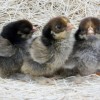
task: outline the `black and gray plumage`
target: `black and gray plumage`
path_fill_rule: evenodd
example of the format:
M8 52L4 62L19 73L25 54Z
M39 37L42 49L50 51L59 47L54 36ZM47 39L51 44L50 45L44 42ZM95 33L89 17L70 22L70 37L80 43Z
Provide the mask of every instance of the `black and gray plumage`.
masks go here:
M83 19L80 24L78 29L75 34L75 40L76 40L74 45L72 54L70 56L68 61L66 61L65 69L66 68L72 69L72 71L71 75L79 74L83 76L85 75L89 75L95 73L98 68L100 68L100 20L98 18L92 17L88 17L84 19Z
M14 73L19 72L20 72L21 67L23 63L23 57L24 53L27 40L32 36L33 27L31 23L29 21L25 20L17 20L19 21L12 22L3 27L0 38L0 77L6 78L7 77Z
M26 61L25 61L23 66L22 67L22 72L25 73L29 74L33 76L52 76L56 71L60 69L66 60L69 56L72 50L73 44L74 43L72 38L71 35L71 31L73 27L73 26L68 19L68 18L62 16L60 17L56 17L52 19L45 25L43 29L42 34L41 36L35 38L32 42L30 46L30 50L29 50L31 57L31 58L27 56Z

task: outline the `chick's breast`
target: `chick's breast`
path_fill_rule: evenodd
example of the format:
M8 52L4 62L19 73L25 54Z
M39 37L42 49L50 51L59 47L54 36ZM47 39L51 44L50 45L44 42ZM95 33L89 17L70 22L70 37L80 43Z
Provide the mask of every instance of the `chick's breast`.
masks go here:
M31 57L32 57L34 61L41 63L44 63L48 61L52 56L51 54L50 56L50 53L48 49L41 41L41 37L37 37L32 43L31 48L30 46L30 51Z

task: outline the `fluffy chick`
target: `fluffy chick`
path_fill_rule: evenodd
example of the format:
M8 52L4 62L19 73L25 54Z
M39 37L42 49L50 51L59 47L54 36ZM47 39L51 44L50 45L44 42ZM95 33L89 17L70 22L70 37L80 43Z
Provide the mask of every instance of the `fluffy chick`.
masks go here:
M23 56L25 52L26 41L30 38L32 34L33 28L32 24L29 21L25 20L17 20L19 21L12 22L3 27L3 29L1 33L0 42L0 76L4 78L7 77L12 74L16 72L19 72L23 63Z
M28 39L32 36L34 29L33 31L33 26L32 25L29 21L25 20L17 20L19 21L15 21L10 23L3 27L3 29L1 33L1 37L2 36L7 39L13 44L18 44L22 42L27 40Z
M60 17L56 17L50 20L44 27L42 33L42 35L34 39L31 44L29 53L30 51L31 58L27 56L26 60L24 64L21 69L23 73L32 74L30 75L37 76L52 76L55 72L56 71L61 68L64 63L66 59L68 59L70 53L71 53L73 45L73 41L71 36L71 32L70 31L72 30L73 26L70 22L68 18L62 16Z
M98 68L99 68L100 64L100 20L94 17L88 17L84 19L80 22L80 23L79 27L75 34L75 39L76 39L73 50L72 54L70 56L68 61L66 61L66 63L65 68L69 68L73 70L71 74L72 75L78 74L82 75L82 76L91 74L95 73Z

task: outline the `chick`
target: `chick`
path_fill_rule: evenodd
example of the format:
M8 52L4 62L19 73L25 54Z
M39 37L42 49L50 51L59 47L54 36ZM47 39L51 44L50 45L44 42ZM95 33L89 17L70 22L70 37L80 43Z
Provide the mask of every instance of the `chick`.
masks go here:
M100 36L99 33L100 35L100 20L98 18L92 17L89 17L85 18L81 21L78 29L75 35L76 42L77 41L81 40L79 41L84 40L88 39L88 36L92 36L92 35L96 37Z
M20 72L21 67L23 63L23 58L25 57L23 57L25 53L26 43L27 45L27 40L31 37L33 29L33 27L31 23L29 21L25 20L17 20L19 21L12 22L3 27L3 29L1 33L0 40L0 76L4 78L5 78L16 72Z
M55 72L56 71L60 69L66 60L67 58L68 60L69 54L70 54L72 50L73 44L74 43L71 36L71 31L73 27L74 26L70 23L69 19L63 16L59 16L61 17L56 17L50 20L49 21L44 27L41 36L35 38L31 43L29 52L31 57L27 56L26 59L26 60L23 65L21 70L22 70L23 73L25 73L29 74L33 76L48 76L46 77L52 76Z
M75 41L76 39L73 49L73 51L70 56L68 61L66 61L65 69L66 68L68 68L74 70L72 69L76 69L70 74L72 75L79 74L83 76L86 75L92 74L96 72L96 71L100 66L100 20L98 18L92 17L88 17L84 19L80 22L80 23L79 27L75 34ZM74 72L76 73L73 73Z
M34 30L32 25L29 21L22 19L24 20L20 20L12 22L3 27L3 29L1 33L1 36L7 39L13 44L19 44L25 41L31 37L33 33Z

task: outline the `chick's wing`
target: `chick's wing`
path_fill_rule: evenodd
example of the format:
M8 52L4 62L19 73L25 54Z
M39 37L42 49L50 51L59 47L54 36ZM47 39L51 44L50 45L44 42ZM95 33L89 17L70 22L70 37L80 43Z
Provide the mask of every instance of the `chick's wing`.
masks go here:
M7 57L9 57L13 55L14 53L15 55L15 51L16 51L14 47L8 40L3 38L3 37L0 36L0 56Z

